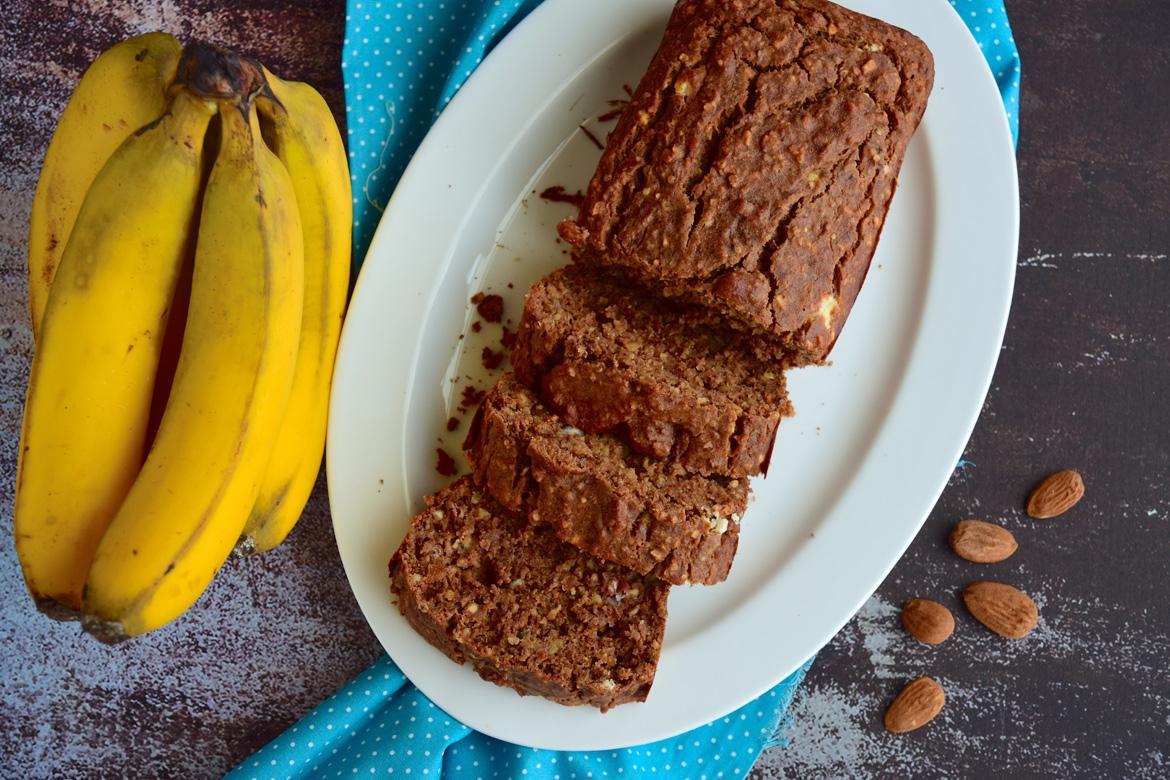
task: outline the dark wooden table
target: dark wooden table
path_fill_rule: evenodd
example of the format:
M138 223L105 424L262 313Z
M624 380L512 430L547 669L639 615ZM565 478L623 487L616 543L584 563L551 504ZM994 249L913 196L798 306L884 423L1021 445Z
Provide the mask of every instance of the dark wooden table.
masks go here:
M1170 4L1157 0L1104 4L1080 0L1017 0L1008 4L1024 63L1020 160L1022 232L1015 302L996 378L965 460L914 544L873 598L819 656L781 732L789 744L766 752L754 771L755 777L1164 777L1170 774L1170 419L1170 48ZM102 0L81 4L16 0L0 25L0 150L0 483L4 492L0 562L0 774L11 777L215 777L271 739L382 653L350 595L333 542L323 481L290 542L262 559L229 563L196 610L173 626L127 645L109 648L36 614L24 590L10 538L16 443L32 342L26 320L25 231L37 170L54 122L82 68L101 48L136 31L161 28L251 50L279 73L317 83L341 116L341 1L250 0L224 9L208 0L175 0L155 5ZM1041 608L1041 625L1030 638L1014 644L990 634L962 612L957 593L965 583L990 573L1032 593ZM1001 521L1016 533L1021 549L1011 560L988 571L951 556L944 541L951 523L972 516ZM904 682L925 673L944 684L949 702L939 719L918 733L894 737L880 727L884 706ZM1020 511L1027 490L1044 472L1065 467L1080 468L1088 486L1086 501L1058 521L1032 522ZM955 637L937 649L919 645L899 628L900 603L920 595L951 605L959 621Z

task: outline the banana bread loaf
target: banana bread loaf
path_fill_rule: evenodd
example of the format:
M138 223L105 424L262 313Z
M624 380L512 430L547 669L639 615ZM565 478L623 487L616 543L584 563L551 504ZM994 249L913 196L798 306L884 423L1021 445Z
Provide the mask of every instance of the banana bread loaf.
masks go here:
M491 682L568 705L589 704L605 710L621 703L645 700L653 681L665 626L669 585L653 577L644 577L622 567L600 561L557 539L548 528L533 526L480 492L467 476L428 499L428 507L413 520L409 531L389 564L391 586L403 615L425 639L460 664L469 660L480 676Z
M821 361L832 346L860 289L882 228L906 147L922 116L933 81L933 59L925 44L908 32L822 0L680 0L657 53L610 138L575 221L561 223L560 232L580 261L620 267L664 293L716 308L744 328L776 338L799 364Z
M588 553L643 574L653 573L672 584L714 584L727 578L738 543L740 519L746 508L749 491L748 480L705 477L688 473L671 463L638 455L612 436L586 434L569 426L547 411L527 388L506 373L487 394L470 427L465 447L477 483L508 510L527 512L530 521L551 527L559 538Z
M695 473L742 478L766 471L780 417L791 414L779 353L770 344L727 328L718 316L700 307L672 304L612 278L595 268L573 265L558 270L536 283L528 292L511 362L519 379L536 390L545 404L571 425L590 433L615 433L640 453L674 462Z

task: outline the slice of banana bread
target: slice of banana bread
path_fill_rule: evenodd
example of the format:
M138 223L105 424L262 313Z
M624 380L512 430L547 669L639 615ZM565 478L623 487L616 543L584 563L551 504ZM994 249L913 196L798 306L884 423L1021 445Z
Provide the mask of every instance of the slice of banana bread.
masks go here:
M620 267L665 293L714 307L747 329L779 339L798 362L819 362L833 346L864 280L893 195L905 150L924 112L933 81L933 57L923 42L904 30L822 0L681 0L676 6L657 53L611 136L575 221L562 223L559 230L579 260Z
M694 473L742 478L766 471L780 418L791 414L780 356L770 343L735 331L706 309L669 303L593 268L573 265L557 270L532 286L527 295L511 361L519 379L537 390L542 400L569 424L591 433L615 433L642 454L673 461Z
M511 511L526 511L531 522L549 525L560 539L591 554L643 574L652 573L673 584L715 584L727 578L738 543L739 527L750 490L747 480L707 477L688 473L671 463L638 455L612 436L586 434L565 424L542 406L536 397L508 373L487 394L470 427L465 447L477 483Z
M669 585L653 577L644 577L622 567L602 562L556 539L550 530L529 524L522 516L508 511L475 487L470 477L463 477L427 500L428 507L413 520L408 533L389 563L391 586L402 614L426 640L460 664L469 661L482 678L525 694L539 695L565 705L589 704L605 710L622 703L645 700L653 681L665 626Z

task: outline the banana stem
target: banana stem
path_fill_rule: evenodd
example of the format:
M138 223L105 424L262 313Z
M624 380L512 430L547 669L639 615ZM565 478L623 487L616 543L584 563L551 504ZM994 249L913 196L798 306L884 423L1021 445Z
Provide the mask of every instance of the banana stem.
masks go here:
M241 56L235 51L210 44L194 41L185 46L180 59L174 84L183 86L202 98L217 100L230 100L237 105L246 106L256 94L265 89L266 83L262 70L255 61Z

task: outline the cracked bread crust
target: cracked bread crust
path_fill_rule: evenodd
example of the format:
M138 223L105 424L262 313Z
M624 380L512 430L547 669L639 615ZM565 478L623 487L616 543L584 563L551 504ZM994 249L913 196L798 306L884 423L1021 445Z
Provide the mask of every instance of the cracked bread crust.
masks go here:
M539 695L565 705L590 704L604 711L623 702L644 701L653 682L665 625L669 584L615 565L601 562L557 540L549 530L531 526L521 517L504 509L464 477L428 499L428 508L415 517L406 536L389 563L390 582L401 612L422 637L460 665L469 661L482 678L525 694Z
M484 399L472 423L464 447L473 466L475 482L510 511L526 511L531 522L550 526L561 540L602 559L628 567L641 574L653 574L673 584L715 584L727 578L737 548L740 523L750 491L747 480L708 478L688 473L668 463L637 455L613 437L586 434L565 424L543 408L534 395L509 374L502 377Z
M787 398L780 353L774 346L730 329L720 317L700 307L671 304L609 277L601 268L572 265L559 269L533 285L527 295L511 361L519 380L537 390L543 402L569 424L591 433L614 433L641 454L673 462L694 473L742 478L766 471L779 421L793 412Z
M675 8L660 48L613 133L576 219L558 226L579 261L620 266L663 293L715 307L741 327L778 339L796 363L820 362L830 350L861 287L883 225L907 144L922 117L933 81L933 58L924 44L908 32L822 0L681 0Z

